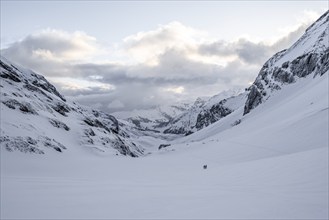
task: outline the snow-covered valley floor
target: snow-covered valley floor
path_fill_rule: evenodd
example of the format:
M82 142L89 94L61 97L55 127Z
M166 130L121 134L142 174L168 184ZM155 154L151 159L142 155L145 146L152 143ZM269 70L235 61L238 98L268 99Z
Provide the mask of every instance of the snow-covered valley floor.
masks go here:
M274 94L271 98L243 118L241 124L228 128L228 124L241 116L242 109L222 120L202 130L175 142L171 146L150 155L138 158L119 156L105 156L93 155L73 145L66 152L40 155L1 151L1 218L48 219L70 218L81 219L157 218L238 219L328 219L328 75L313 80L303 79ZM203 169L204 164L208 164L208 169Z
M141 159L123 158L80 158L73 161L69 159L57 158L20 158L19 164L11 163L12 155L8 154L2 165L6 172L2 173L1 186L1 217L5 219L10 218L56 219L61 218L95 219L104 218L193 218L201 219L206 218L256 218L260 219L273 218L311 219L328 217L328 148L320 148L293 154L227 165L223 165L212 159L197 155L199 149L195 149L183 154L158 155ZM201 169L204 163L208 164L208 170Z

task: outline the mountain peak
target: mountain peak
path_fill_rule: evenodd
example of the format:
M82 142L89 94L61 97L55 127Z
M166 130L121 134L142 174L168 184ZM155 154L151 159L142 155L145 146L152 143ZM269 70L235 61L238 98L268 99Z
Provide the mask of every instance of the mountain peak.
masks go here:
M248 113L253 109L266 100L270 96L273 91L281 89L284 85L294 83L300 78L304 78L310 75L317 76L321 76L328 71L329 67L329 11L328 11L323 15L307 29L300 39L295 42L289 49L278 52L267 61L260 70L259 74L253 84L247 89L250 91L244 108L244 115Z

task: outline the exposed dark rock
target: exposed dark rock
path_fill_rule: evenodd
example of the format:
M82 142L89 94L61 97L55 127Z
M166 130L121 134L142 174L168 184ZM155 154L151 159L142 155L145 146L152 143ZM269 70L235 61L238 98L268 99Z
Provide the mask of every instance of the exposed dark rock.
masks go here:
M40 94L41 94L47 98L51 100L53 100L53 99L40 89L39 88L28 83L26 83L23 87L30 91L39 93Z
M247 100L245 104L244 111L243 115L244 115L250 112L250 110L254 108L260 104L261 102L262 104L262 97L261 93L260 93L255 85L254 84L251 88L250 92L249 92Z
M12 95L14 95L16 97L23 97L23 96L17 93L13 92Z
M285 69L289 67L289 61L287 61L283 63L281 67Z
M27 137L26 140L29 144L36 145L37 144L37 140L34 139L30 137Z
M53 139L51 139L47 137L42 137L42 142L45 147L51 148L59 152L62 152L62 149L66 149L66 147L62 144Z
M133 123L136 127L140 128L141 126L141 121L136 119L130 118L129 121Z
M294 76L303 77L307 76L315 70L316 64L319 58L318 58L317 54L311 53L307 53L309 54L303 54L303 55L298 57L294 60L291 63L290 70Z
M53 142L57 144L57 146L61 148L62 149L67 149L64 145L54 139L52 139Z
M102 128L111 133L119 134L119 126L118 122L113 116L107 115L107 119L109 120L102 120L102 122L97 119L85 118L84 121L85 123L89 125L89 126Z
M156 128L162 128L167 126L172 122L170 121L156 121L157 123L157 125L153 127Z
M0 137L0 143L4 145L6 150L10 152L17 151L19 151L25 153L29 153L44 154L44 152L37 147L37 141L29 137L28 138L18 137Z
M71 130L70 129L66 124L56 119L49 119L49 121L54 127L61 128L67 131Z
M106 118L110 120L110 121L108 124L105 120L105 125L109 127L110 127L111 131L117 134L119 133L119 125L118 121L114 116L106 114Z
M161 148L165 148L172 145L170 144L160 144L158 148L158 150L163 149Z
M287 71L279 67L275 67L272 75L272 78L276 81L289 84L295 82L295 79L293 75Z
M85 129L84 133L88 136L95 136L95 135L94 131L90 128L89 129Z
M112 142L112 146L116 149L123 155L134 157L138 157L138 154L136 153L131 151L127 144L124 143L122 139L118 137L118 141L117 139L113 144ZM138 148L136 148L138 152L138 153L142 154L144 152L139 151Z
M14 99L8 99L10 100L3 101L1 102L9 108L14 109L18 108L22 113L26 113L31 114L38 115L38 114L33 108L30 103L23 102L21 103Z
M66 113L70 112L70 107L64 103L58 102L57 103L51 106L55 111L64 116L67 116Z
M225 99L219 103L211 107L210 110L203 111L198 114L196 123L195 127L199 130L210 125L211 124L228 115L233 112L232 111L232 110L224 106L224 105L226 101Z
M100 115L100 113L98 111L94 110L92 110L92 112L95 117L99 117Z
M329 48L327 48L324 52L324 53L321 57L318 63L317 64L317 71L314 76L318 75L322 76L323 74L329 70Z
M32 82L32 84L38 87L40 87L46 91L51 93L55 95L61 99L62 101L66 102L66 99L57 91L55 87L46 80L43 76L36 74L32 73L31 75L35 77L36 78L38 78Z
M165 130L164 131L165 134L186 134L184 133L189 132L183 127L178 127L180 128L173 127L171 127Z
M186 136L193 134L195 132L193 132L190 130L186 132L185 135Z
M21 82L21 79L20 81L19 76L15 71L13 67L7 65L0 60L0 66L7 71L1 71L0 73L0 77L7 79L9 79L15 82Z

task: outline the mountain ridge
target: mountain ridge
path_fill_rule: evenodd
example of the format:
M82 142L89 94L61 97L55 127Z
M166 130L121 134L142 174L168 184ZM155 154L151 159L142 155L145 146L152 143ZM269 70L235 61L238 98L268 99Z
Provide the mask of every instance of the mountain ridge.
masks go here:
M20 68L1 57L0 64L1 92L1 134L0 145L9 151L17 151L43 154L53 148L56 152L64 152L68 150L68 145L81 145L99 152L105 153L112 150L112 154L120 154L135 157L143 154L143 148L135 144L130 138L128 129L114 117L108 114L86 107L81 106L73 102L68 101L42 76L24 68ZM74 144L69 141L71 135L77 138ZM55 133L60 133L61 138Z

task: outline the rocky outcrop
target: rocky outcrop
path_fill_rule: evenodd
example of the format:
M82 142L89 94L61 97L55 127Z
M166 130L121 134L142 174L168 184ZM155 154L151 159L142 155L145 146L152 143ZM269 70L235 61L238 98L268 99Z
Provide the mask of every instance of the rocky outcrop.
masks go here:
M214 105L208 110L204 110L199 113L197 117L196 125L195 126L197 130L199 130L210 125L211 124L228 115L234 111L223 105L226 103L226 99L225 99Z
M245 93L241 90L231 90L229 91L225 91L214 96L206 100L198 98L191 107L182 114L177 117L167 125L168 128L163 133L180 134L189 135L214 123L225 117L233 112L245 103L246 98Z
M249 93L244 108L244 115L248 113L268 98L273 91L279 90L284 86L296 82L298 79L307 77L311 75L314 77L321 76L329 70L329 41L328 37L329 33L329 11L325 13L325 14L306 30L305 34L293 45L288 50L284 50L276 54L265 63L259 73L254 83L249 88Z
M50 148L58 152L62 152L67 149L64 145L57 141L44 136L41 136L37 139L36 139L29 137L25 137L17 136L13 137L5 136L1 136L0 139L0 144L4 146L6 150L11 152L15 151L19 151L25 153L27 153L44 154L44 150L41 149L44 148Z
M24 102L20 102L14 99L8 99L4 101L2 101L3 104L9 108L14 109L18 109L23 113L38 115L38 114L34 108L32 107L30 103L23 101Z
M244 107L244 114L246 114L248 113L257 106L262 103L262 95L259 91L259 90L256 85L254 85L250 87L250 92L249 92L247 100Z

